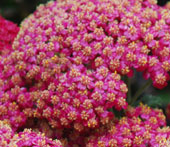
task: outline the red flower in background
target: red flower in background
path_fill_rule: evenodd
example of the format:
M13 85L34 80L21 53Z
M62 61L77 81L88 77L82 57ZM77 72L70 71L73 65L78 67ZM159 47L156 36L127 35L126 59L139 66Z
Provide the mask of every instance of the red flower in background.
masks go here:
M10 21L7 20L0 16L0 54L7 54L12 47L12 43L17 34L19 30L19 27L15 24Z

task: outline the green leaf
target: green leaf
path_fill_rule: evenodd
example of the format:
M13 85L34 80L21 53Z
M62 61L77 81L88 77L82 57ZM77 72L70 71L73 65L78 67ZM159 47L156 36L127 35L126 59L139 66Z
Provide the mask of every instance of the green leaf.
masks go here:
M142 97L140 101L141 102L137 101L139 102L137 103L144 102L142 103L146 104L151 107L153 108L162 107L163 105L163 100L160 96L150 95L146 95Z
M124 110L121 110L119 111L114 108L110 108L112 109L108 109L108 111L112 112L115 116L116 117L120 119L120 118L124 116Z

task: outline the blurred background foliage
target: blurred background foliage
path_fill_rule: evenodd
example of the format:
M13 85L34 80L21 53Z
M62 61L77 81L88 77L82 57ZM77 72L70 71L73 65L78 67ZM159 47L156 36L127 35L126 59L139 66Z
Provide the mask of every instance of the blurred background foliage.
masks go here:
M34 12L37 6L41 3L45 3L50 0L0 0L0 15L1 15L7 19L12 21L18 24L19 25L23 19L29 15L30 13ZM142 102L147 104L152 107L156 107L163 108L164 112L166 111L167 104L170 103L170 81L168 85L168 86L162 90L154 89L156 88L150 87L140 98L136 103L136 106L139 102L143 101ZM132 78L132 94L135 93L138 88L145 82L142 77L141 73L137 73L135 77L136 78ZM169 1L167 0L158 0L158 4L162 6L163 6Z
M50 0L0 0L0 14L7 19L11 20L16 23L20 24L21 21L31 13L34 12L34 11L38 5L42 3L45 3Z

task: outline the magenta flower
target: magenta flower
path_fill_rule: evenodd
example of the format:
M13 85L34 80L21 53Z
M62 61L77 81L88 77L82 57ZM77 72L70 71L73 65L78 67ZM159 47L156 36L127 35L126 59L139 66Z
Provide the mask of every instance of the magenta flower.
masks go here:
M42 147L62 147L62 145L60 141L58 140L54 140L47 138L44 134L40 133L36 133L29 129L26 129L22 132L20 132L16 134L13 133L15 132L11 129L10 125L6 124L8 123L4 121L0 121L0 146L10 147L14 147L14 146L18 147L22 147L26 146L29 147L33 146Z
M9 53L12 48L12 43L17 34L19 30L19 27L15 24L7 20L6 20L0 16L0 55L4 55Z
M154 110L149 107L145 105L141 104L140 106L135 109L136 108L128 108L126 113L126 117L121 118L117 123L117 121L113 122L109 125L100 129L97 131L87 139L88 141L86 144L87 147L90 146L98 147L100 146L104 146L108 147L112 146L116 147L123 146L132 147L130 146L137 147L154 146L158 147L161 146L169 146L170 132L170 128L168 127L163 127L161 126L165 126L165 117L162 112L163 111L157 110L159 109Z
M167 146L165 141L169 140L169 128L160 128L166 124L164 114L159 110L154 110L144 105L134 108L129 108L126 99L128 88L121 78L124 76L132 77L135 70L143 73L144 79L151 79L154 87L161 89L166 86L169 79L170 63L169 32L170 16L168 10L157 5L155 0L71 0L63 1L51 1L44 5L40 5L37 10L22 22L19 32L13 42L18 29L15 25L12 27L9 22L2 20L3 23L9 23L8 27L3 28L4 32L0 30L0 50L6 53L1 53L0 59L0 120L5 120L10 124L13 131L20 131L21 127L29 126L28 120L47 121L51 128L67 132L63 135L50 135L54 138L58 136L62 139L66 136L70 145L79 144L86 146L124 146L143 147L147 144L149 146ZM25 130L24 132L20 132L10 141L9 146L62 146L59 141L55 142L40 134L35 133L30 130ZM118 110L127 109L125 116L118 120L111 111L113 109ZM7 36L3 41L3 35L8 32L14 34ZM6 136L5 141L9 142ZM70 135L72 131L74 135Z

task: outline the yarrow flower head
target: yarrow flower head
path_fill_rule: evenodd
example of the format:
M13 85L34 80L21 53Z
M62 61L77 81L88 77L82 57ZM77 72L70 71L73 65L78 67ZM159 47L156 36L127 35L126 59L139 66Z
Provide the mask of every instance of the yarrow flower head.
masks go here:
M113 122L105 127L98 129L95 134L88 137L86 146L101 147L103 146L108 147L112 146L117 147L124 146L129 147L133 146L134 147L139 147L152 146L157 147L164 146L168 147L170 144L170 128L168 127L163 127L165 124L165 117L161 111L157 109L154 110L149 107L145 105L142 105L136 108L128 108L126 117L121 118L117 123L117 121Z
M13 146L22 147L26 146L29 147L33 146L46 147L62 147L62 145L60 141L58 140L54 140L47 138L44 134L32 132L30 129L25 129L24 131L17 134L13 136L13 139L12 137L10 144L9 142L9 147L15 147Z
M7 123L6 121L0 121L0 146L7 146L9 143L11 138L13 137L14 133L10 127Z
M47 138L44 134L40 133L36 133L29 129L26 129L22 132L17 133L19 134L14 134L13 130L10 127L5 121L0 121L0 146L5 147L26 147L24 146L30 147L34 146L43 147L62 147L61 142L58 140L54 140Z
M9 52L12 48L12 43L17 34L19 30L19 27L15 24L9 21L4 19L4 18L0 16L0 55L6 54L10 53Z
M94 128L98 127L102 124L107 124L114 115L107 110L113 107L119 110L127 108L126 95L128 90L126 85L121 79L121 75L133 76L133 70L143 71L146 79L151 78L155 87L161 88L165 86L169 78L170 63L169 59L170 55L168 36L169 20L166 9L161 8L155 4L155 0L140 1L130 0L114 0L116 1L108 0L67 0L65 1L52 1L44 5L40 5L35 12L22 22L19 32L13 44L13 48L8 56L3 56L0 62L0 106L2 107L0 113L0 119L8 119L15 128L23 126L27 118L47 119L53 128L73 127L81 132L85 127L90 128Z

